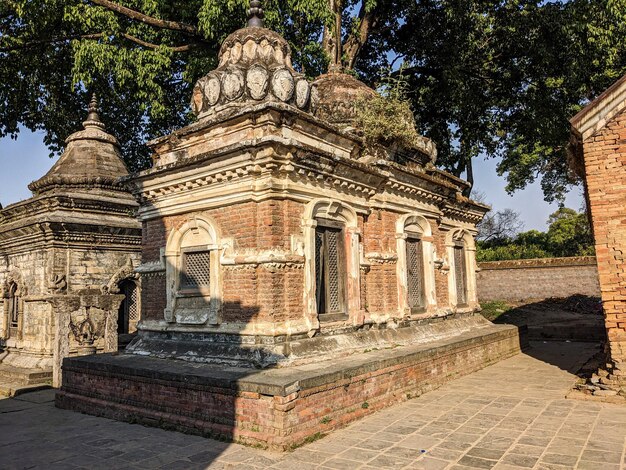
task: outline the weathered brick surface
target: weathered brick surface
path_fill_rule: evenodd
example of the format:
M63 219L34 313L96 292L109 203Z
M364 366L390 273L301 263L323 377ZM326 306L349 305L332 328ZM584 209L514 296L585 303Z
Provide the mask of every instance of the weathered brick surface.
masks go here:
M178 379L167 374L138 374L123 367L109 366L96 370L77 361L66 361L64 368L64 386L57 396L57 406L107 417L175 429L189 433L207 435L280 450L285 450L301 443L314 434L332 430L392 404L401 402L435 388L456 377L468 374L519 352L520 345L517 330L510 327L430 349L403 359L382 361L380 368L362 367L363 372L345 373L331 380L310 381L311 385L302 385L299 390L289 393L268 395L244 389L255 379L245 379L241 386L224 380L220 386L214 381L190 380L181 374Z
M607 331L612 359L620 363L626 363L626 267L624 263L624 254L626 250L626 112L621 112L595 134L587 139L583 144L585 176L592 219L599 276Z
M207 217L214 221L222 239L233 239L235 253L245 254L247 250L279 249L287 251L291 249L292 236L300 237L303 233L302 224L304 204L286 200L239 203L228 207L152 220L144 224L143 248L143 262L158 262L161 250L165 248L170 233L195 215ZM269 271L266 267L249 265L245 267L234 267L222 266L223 282L223 321L248 323L255 320L264 321L283 321L300 318L304 309L302 291L304 284L304 273L301 267L287 266ZM372 263L368 270L361 270L361 304L366 311L378 314L386 314L396 317L401 316L398 307L398 283L396 262ZM391 211L375 210L368 218L358 217L364 253L377 253L397 256L396 223L400 214ZM142 319L162 320L166 302L166 286L165 275L145 275L142 281ZM449 305L448 290L448 276L437 269L435 276L437 303L442 309ZM440 230L436 221L430 220L434 246L439 257L446 256L445 233Z
M563 298L576 294L580 294L592 296L601 296L595 257L574 257L572 258L557 258L491 262L478 263L480 270L477 274L477 287L479 301L483 302L496 300L515 301L524 301L532 299Z

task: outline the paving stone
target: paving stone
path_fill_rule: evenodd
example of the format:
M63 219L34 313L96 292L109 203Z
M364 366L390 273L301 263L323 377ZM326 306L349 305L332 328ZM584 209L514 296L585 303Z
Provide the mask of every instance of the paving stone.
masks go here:
M545 453L541 458L541 464L555 464L565 466L573 467L576 463L578 459L577 456L564 454Z
M459 460L459 464L468 466L473 468L490 469L494 467L498 462L494 460L489 460L477 457L473 457L468 455L466 455Z
M0 460L2 469L40 468L47 470L57 468L98 470L163 468L251 470L266 468L289 470L305 470L326 468L373 469L400 468L423 470L473 470L484 468L506 470L529 468L535 462L534 470L618 470L623 457L626 428L626 412L619 405L562 399L577 378L572 374L524 353L445 385L440 389L378 413L290 453L271 453L234 444L88 416L56 409L43 393L28 400L0 399ZM575 345L546 344L541 346L575 356Z
M518 467L531 468L537 463L538 457L516 454L507 454L499 461L506 464L514 465Z
M589 450L584 450L581 456L581 461L589 461L607 463L613 463L618 464L620 463L622 454L621 453L605 451Z

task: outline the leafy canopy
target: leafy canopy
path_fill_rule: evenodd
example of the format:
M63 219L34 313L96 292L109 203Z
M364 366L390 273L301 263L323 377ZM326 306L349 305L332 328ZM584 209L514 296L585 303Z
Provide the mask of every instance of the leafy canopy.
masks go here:
M440 166L472 181L474 158L499 158L498 172L505 177L512 192L540 178L547 201L561 198L571 182L564 153L569 136L569 118L626 71L626 0L402 0L267 0L263 2L267 25L283 34L292 47L295 66L312 79L330 68L352 71L373 87L380 81L382 70L402 64L409 86L406 93L415 114L419 132L436 141ZM64 138L80 126L91 91L99 93L107 126L123 144L123 153L131 169L145 168L150 162L144 141L190 123L189 100L193 83L214 67L219 47L226 35L244 25L248 0L5 0L0 3L0 136L17 136L20 126L45 132L45 142L54 154L62 148Z

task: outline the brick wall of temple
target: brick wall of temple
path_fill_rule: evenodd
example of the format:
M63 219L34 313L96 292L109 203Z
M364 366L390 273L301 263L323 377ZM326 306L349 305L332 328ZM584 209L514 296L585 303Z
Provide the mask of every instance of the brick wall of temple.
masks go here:
M272 249L291 251L292 235L301 236L304 205L293 201L279 200L275 201L251 202L211 210L150 220L144 224L143 263L151 263L159 260L161 250L165 246L170 233L180 227L195 214L214 221L221 240L232 239L234 252L237 256ZM304 272L301 266L285 265L280 267L250 264L246 265L222 265L223 295L222 321L248 323L253 320L280 321L297 318L301 318L305 307L303 302ZM368 272L361 271L361 305L372 313L396 315L398 311L397 266L395 260L381 262L372 262ZM362 234L363 252L396 255L396 223L399 213L377 210L365 218L359 216L359 226ZM164 273L144 275L142 283L142 319L161 320L166 306L166 282ZM437 269L435 276L438 307L448 306L448 277ZM439 258L445 256L445 233L439 230L435 221L430 221L433 234L433 242Z
M478 302L483 302L499 300L513 302L544 299L553 297L564 298L576 294L581 294L591 296L601 296L595 257L573 257L571 258L554 258L487 262L479 263L480 270L477 275Z
M622 112L609 122L597 133L585 141L583 145L586 183L592 219L599 276L601 286L606 328L611 350L612 360L619 362L626 362L626 268L624 262L626 250L626 113Z
M144 224L144 239L143 262L153 262L159 259L160 249L165 247L169 234L195 215L202 215L214 221L221 240L232 239L234 253L241 255L256 253L260 250L277 249L287 251L291 250L291 234L300 234L303 205L292 201L264 201L259 203L251 202L194 213L152 220ZM282 267L250 264L235 266L221 266L223 289L223 300L222 315L223 321L247 323L254 319L279 321L288 319L289 315L301 315L304 308L302 290L304 275L302 267L286 265ZM143 318L161 320L166 303L165 274L144 276L142 287Z

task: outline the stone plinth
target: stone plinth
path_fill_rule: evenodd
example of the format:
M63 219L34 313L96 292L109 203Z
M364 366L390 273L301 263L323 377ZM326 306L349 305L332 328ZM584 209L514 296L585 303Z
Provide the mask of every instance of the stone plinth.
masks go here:
M90 414L166 428L280 450L292 449L317 433L330 431L378 410L433 389L454 378L467 374L520 352L520 341L517 328L509 326L493 325L477 318L463 318L432 325L387 332L390 337L409 337L409 329L415 338L422 337L430 329L433 339L394 348L364 350L341 359L321 361L307 365L261 370L140 357L133 355L103 355L66 359L64 363L64 384L56 399L57 406Z

